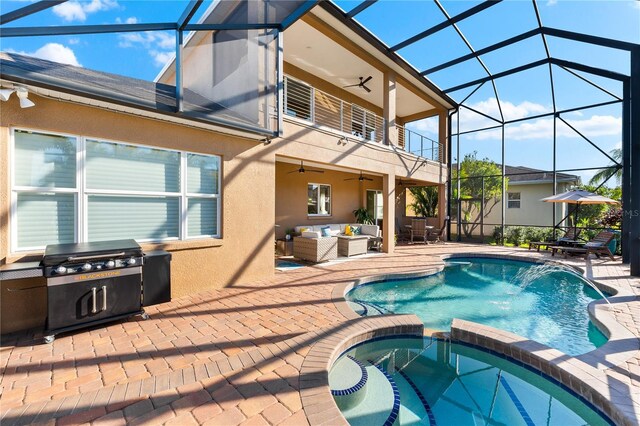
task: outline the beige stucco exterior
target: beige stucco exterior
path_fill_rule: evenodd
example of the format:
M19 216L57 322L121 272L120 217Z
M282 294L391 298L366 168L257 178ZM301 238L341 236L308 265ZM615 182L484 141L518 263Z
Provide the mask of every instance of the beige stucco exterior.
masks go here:
M94 108L55 101L34 96L37 107L21 110L15 102L3 103L0 124L2 156L0 161L1 195L0 259L2 263L41 258L42 253L10 253L9 198L10 188L9 135L11 127L64 133L179 150L222 156L222 189L221 238L158 244L143 244L144 250L163 249L172 252L172 295L176 297L210 288L227 286L267 277L274 273L273 262L273 238L275 203L274 191L275 175L275 155L273 149L259 142L126 115ZM42 299L46 294L42 288L18 292L8 291L15 288L16 282L6 281L1 283L1 324L3 333L16 329L43 324L45 304ZM20 287L30 287L43 284L43 279L35 280L20 280Z
M261 142L188 127L33 95L37 107L22 110L13 102L4 103L0 118L1 150L1 170L0 261L4 263L39 259L43 253L12 253L10 247L10 128L17 128L45 132L53 132L199 153L220 155L222 159L222 189L221 238L142 245L145 250L164 249L172 252L172 296L177 297L206 289L234 285L267 277L274 273L273 254L274 224L280 225L280 234L289 227L310 222L353 222L353 210L365 204L365 189L385 190L384 180L401 176L433 183L443 183L446 177L446 166L433 162L426 162L384 145L353 141L345 145L337 145L337 135L330 134L294 120L285 121L284 137L266 145ZM46 292L42 278L7 281L1 283L1 311L0 324L2 333L43 325L46 314ZM323 163L352 172L329 170L314 182L331 184L333 189L333 209L331 218L309 218L306 214L306 191L307 177L287 173L295 165L277 162L275 155ZM361 171L375 173L374 182L343 181ZM387 199L394 203L400 192L393 183L388 189ZM393 241L393 229L387 232L387 241Z
M392 252L394 247L395 217L404 222L404 188L398 186L398 179L409 179L424 184L439 185L443 201L447 172L446 165L409 154L396 146L395 124L404 124L407 119L396 114L401 106L397 90L412 93L413 105L425 105L425 109L414 114L413 119L436 114L440 116L439 143L446 145L447 116L445 107L428 94L428 89L408 80L352 40L340 35L313 16L304 20L360 61L371 65L384 75L384 103L375 104L289 63L284 63L284 72L350 104L356 104L387 120L386 140L380 143L366 141L335 129L325 128L303 120L284 116L282 136L265 142L258 135L248 138L231 135L229 130L202 123L190 127L186 119L162 116L162 120L144 116L132 107L115 106L106 102L29 86L30 96L37 106L21 110L15 98L3 103L0 118L0 264L40 259L43 252L11 252L10 132L12 128L50 132L220 156L222 160L220 238L213 238L142 245L144 250L163 249L172 253L172 296L177 297L208 289L235 285L270 277L274 272L274 238L283 236L287 228L305 224L354 222L353 210L366 205L366 189L383 191L384 225L382 231L384 251ZM5 333L44 325L46 313L46 293L44 278L0 282L0 332ZM330 217L308 217L307 212L307 186L309 182L330 184L332 188L332 213ZM326 170L324 174L313 176L287 173L302 159ZM360 171L374 178L372 182L344 181L359 175ZM440 208L441 217L444 212L444 201ZM191 75L184 78L192 85ZM171 79L171 69L165 77Z
M555 207L557 222L566 214L566 204L548 203L540 201L543 198L553 195L553 183L549 182L539 184L533 183L522 184L516 183L510 183L506 193L520 193L520 208L506 208L505 219L505 224L509 225L524 226L528 225L539 226L554 226L553 219L553 211ZM501 215L500 206L498 205L487 215L485 215L485 222L501 224ZM565 183L558 183L558 188L557 193L563 192L569 189L569 185Z
M366 189L382 190L382 178L367 176L375 180L360 182L356 180L344 181L353 178L354 174L331 170L324 170L324 174L308 173L288 173L300 167L294 164L277 162L276 167L275 222L278 227L275 234L279 238L283 238L287 229L300 225L312 225L330 223L354 223L353 211L365 205ZM332 210L329 216L315 216L307 214L307 186L311 183L331 185L331 200Z

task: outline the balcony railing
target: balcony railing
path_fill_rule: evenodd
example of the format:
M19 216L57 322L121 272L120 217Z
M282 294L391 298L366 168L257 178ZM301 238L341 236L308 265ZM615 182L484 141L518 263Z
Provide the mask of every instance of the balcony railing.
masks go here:
M290 77L285 77L285 106L284 111L285 115L306 121L316 125L339 131L371 142L380 143L385 143L385 119L358 105L343 100ZM399 126L396 126L398 130L398 147L415 155L441 162L441 150L438 142Z
M400 125L396 125L398 133L398 146L407 151L417 156L422 157L439 162L444 162L443 153L441 145L438 141L412 131Z

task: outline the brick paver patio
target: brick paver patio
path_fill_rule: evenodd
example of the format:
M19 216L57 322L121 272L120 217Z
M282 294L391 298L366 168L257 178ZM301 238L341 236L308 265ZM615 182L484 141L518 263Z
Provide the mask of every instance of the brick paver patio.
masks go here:
M393 255L382 254L321 266L310 266L276 274L272 279L194 294L148 310L151 320L136 319L57 337L53 344L42 344L36 332L3 337L0 349L0 409L3 425L34 423L51 424L121 424L302 425L308 423L300 396L300 370L306 355L314 342L337 333L358 320L344 318L332 301L332 291L336 285L343 285L363 276L424 270L441 265L440 255L459 252L488 252L544 257L549 254L497 247L450 243L427 246L421 245L398 247ZM602 259L576 260L566 262L586 269L587 275L611 287L624 288L636 296L640 290L640 280L629 278L628 266ZM620 364L599 366L608 376L627 385L635 403L640 395L640 352ZM615 303L613 311L618 321L636 337L640 336L640 303L630 297Z

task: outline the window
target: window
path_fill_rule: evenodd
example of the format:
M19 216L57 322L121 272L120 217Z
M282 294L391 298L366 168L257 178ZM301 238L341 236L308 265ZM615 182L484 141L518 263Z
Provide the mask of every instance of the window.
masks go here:
M12 245L13 251L42 249L48 244L131 238L141 241L157 241L219 236L219 197L220 157L211 156L67 136L61 136L14 130L13 196L15 209L12 213L13 235Z
M376 224L380 225L383 218L383 200L382 191L376 190L367 190L367 196L366 200L367 210L373 219Z
M312 121L312 110L313 88L306 84L287 77L284 82L285 86L285 112L287 115L307 120Z
M507 207L510 208L518 208L519 210L521 203L521 196L520 192L509 192L508 195L508 200Z
M331 186L329 185L316 184L310 183L308 186L308 215L313 216L326 216L331 215Z
M376 130L375 128L376 118L374 114L356 105L352 105L352 134L358 137L373 141L376 139Z

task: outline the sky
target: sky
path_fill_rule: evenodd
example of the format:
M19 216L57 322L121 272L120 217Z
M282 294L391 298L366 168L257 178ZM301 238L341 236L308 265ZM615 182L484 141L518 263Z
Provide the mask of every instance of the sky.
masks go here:
M7 38L0 39L0 49L152 81L166 62L172 58L175 46L172 31L71 36ZM32 26L171 22L177 20L189 0L70 0L57 6L11 23L6 26ZM640 43L640 0L599 1L546 0L537 2L543 25L636 43ZM487 83L464 103L493 117L499 118L498 98L505 118L518 119L553 111L548 66L543 66L496 80L496 90ZM380 0L355 17L358 21L390 47L443 21L444 15L432 0ZM536 27L537 23L531 0L507 0L457 24L470 44L477 50ZM549 170L553 167L552 147L553 119L541 118L510 125L505 129L506 145L505 159L508 164ZM605 152L621 146L621 106L617 105L573 112L562 117ZM401 56L420 71L469 53L468 48L453 28L448 28L398 51ZM625 74L629 74L629 57L625 52L547 37L551 56ZM557 169L565 169L606 166L610 160L563 123L558 125ZM554 65L553 74L557 109L562 110L616 99ZM492 74L544 58L545 52L541 37L534 37L511 46L482 56L482 60ZM479 157L501 162L500 130L489 130L460 137L460 157L475 151ZM487 75L475 59L426 76L440 88L446 89ZM498 123L464 109L460 119L460 131L479 129ZM462 12L481 1L441 1L450 17ZM410 128L429 137L437 137L437 127L432 119L411 124ZM620 97L621 85L617 82L579 73ZM0 12L4 13L27 5L29 0L2 0ZM336 4L348 12L360 2L337 0ZM457 101L464 99L473 87L449 94ZM595 171L575 172L586 182ZM194 21L203 13L212 0L206 0Z

